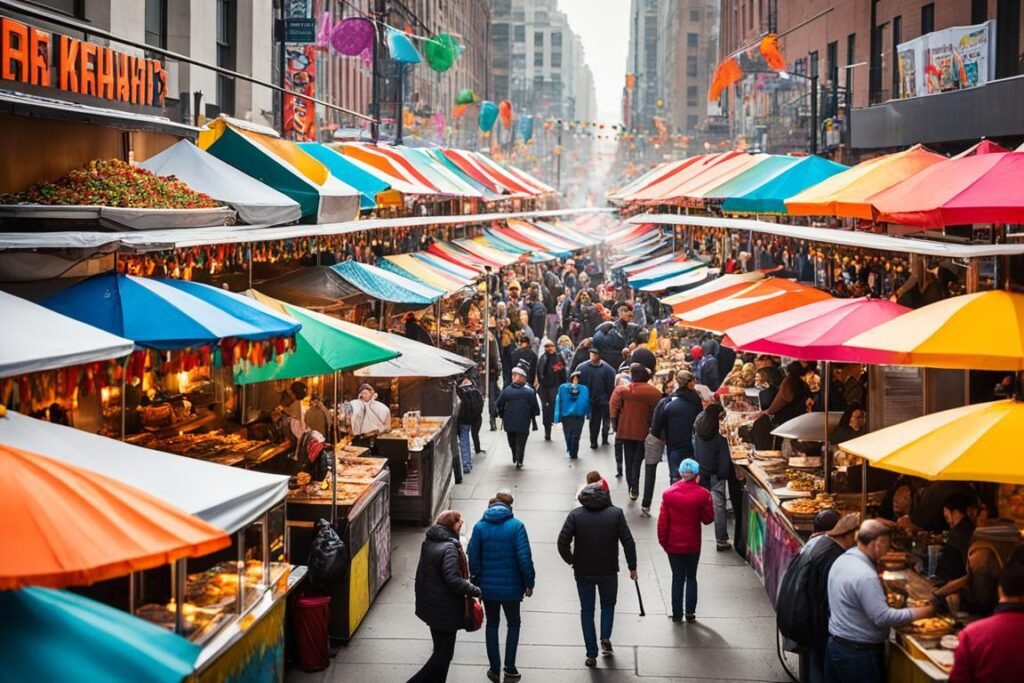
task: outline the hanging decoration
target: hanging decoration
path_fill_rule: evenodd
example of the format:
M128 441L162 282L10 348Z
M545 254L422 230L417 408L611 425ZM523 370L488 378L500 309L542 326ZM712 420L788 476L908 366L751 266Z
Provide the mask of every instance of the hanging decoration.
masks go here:
M739 63L733 56L719 63L714 72L709 90L708 99L711 103L719 100L722 92L727 88L739 81L742 77L742 72Z
M424 52L428 63L435 72L443 73L451 68L460 52L458 39L447 33L442 33L425 42Z
M778 37L775 33L769 33L762 38L760 42L760 52L766 61L770 69L777 71L785 71L786 67L786 61L779 48Z
M457 95L454 102L458 105L466 105L474 103L476 100L476 96L472 89L462 89Z
M408 35L390 27L387 27L386 39L388 47L392 60L399 63L414 64L422 62L422 57L416 49Z
M322 15L320 28L316 35L316 44L318 48L326 48L329 44L332 31L332 24L330 12L324 12Z
M499 116L503 127L507 130L511 128L512 120L512 103L508 100L502 100L498 106Z
M457 104L453 110L453 118L457 120L461 118L465 114L468 104Z
M375 35L375 28L373 23L366 19L358 17L349 17L336 24L331 32L330 43L335 50L344 55L351 56L361 55L364 51L371 51Z
M497 105L490 101L485 101L480 104L479 125L480 130L486 133L492 129L497 119L499 113L499 109Z
M440 112L435 112L433 115L433 121L437 131L438 137L443 139L447 123L444 114Z
M533 117L527 116L521 116L518 121L519 131L520 138L526 143L530 143L533 133Z

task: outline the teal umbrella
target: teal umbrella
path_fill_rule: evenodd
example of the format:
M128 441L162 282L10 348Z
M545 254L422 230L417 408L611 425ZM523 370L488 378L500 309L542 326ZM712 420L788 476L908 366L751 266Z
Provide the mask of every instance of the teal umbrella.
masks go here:
M178 635L127 613L70 592L32 587L16 591L0 592L0 654L3 665L0 669L0 681L68 681L118 683L178 683L193 673L201 648Z

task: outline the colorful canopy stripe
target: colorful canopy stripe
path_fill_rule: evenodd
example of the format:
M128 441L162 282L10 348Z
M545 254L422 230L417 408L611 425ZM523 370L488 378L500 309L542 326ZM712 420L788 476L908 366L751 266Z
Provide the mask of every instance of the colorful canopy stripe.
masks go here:
M830 298L829 294L815 288L779 278L773 278L759 281L741 291L696 308L678 316L685 326L721 332L733 327L771 315Z

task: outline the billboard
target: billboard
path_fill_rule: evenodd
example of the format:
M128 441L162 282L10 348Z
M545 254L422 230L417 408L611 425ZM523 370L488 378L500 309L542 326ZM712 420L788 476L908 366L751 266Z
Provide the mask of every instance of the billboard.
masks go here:
M900 99L957 90L979 86L993 79L995 66L995 20L975 25L949 28L927 34L897 46L896 64L899 88L895 96Z

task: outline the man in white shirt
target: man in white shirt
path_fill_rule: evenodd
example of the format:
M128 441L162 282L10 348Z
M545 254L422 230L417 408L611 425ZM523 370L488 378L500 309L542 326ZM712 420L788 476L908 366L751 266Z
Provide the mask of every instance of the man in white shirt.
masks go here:
M358 436L373 433L387 432L391 426L391 415L388 407L376 399L376 394L372 386L364 383L360 386L357 399L348 402L350 413L350 427L352 436Z

